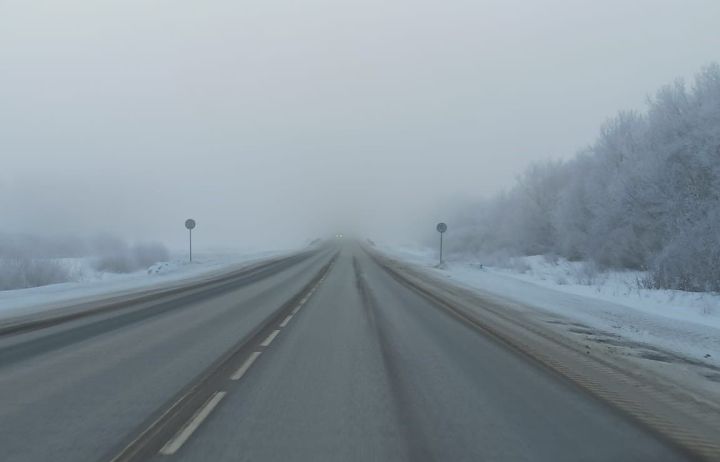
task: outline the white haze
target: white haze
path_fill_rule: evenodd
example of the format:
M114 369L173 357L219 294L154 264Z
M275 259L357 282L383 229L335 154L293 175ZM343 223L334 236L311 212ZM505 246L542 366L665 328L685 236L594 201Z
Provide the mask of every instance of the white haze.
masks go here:
M603 120L624 108L643 108L646 94L676 77L689 76L709 62L720 60L720 4L717 0L379 1L262 1L112 0L0 0L0 232L48 235L89 235L107 231L131 240L158 240L177 247L185 241L184 218L197 218L198 246L279 246L340 230L389 239L412 237L444 217L436 210L449 200L481 197L511 186L515 177L533 160L567 157L593 141Z

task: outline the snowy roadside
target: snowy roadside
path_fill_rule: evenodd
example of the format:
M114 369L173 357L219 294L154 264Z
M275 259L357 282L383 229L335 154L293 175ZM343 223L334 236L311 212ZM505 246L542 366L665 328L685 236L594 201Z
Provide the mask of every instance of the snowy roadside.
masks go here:
M97 299L124 295L143 290L162 288L206 278L229 271L239 269L261 261L291 253L293 250L275 250L238 253L216 253L194 254L192 264L182 257L174 258L170 261L157 263L146 269L130 273L120 274L88 270L88 262L81 259L66 259L64 264L83 274L80 281L55 284L25 289L0 291L0 321L52 310L75 303L84 303Z
M605 273L590 286L572 282L578 265L565 261L550 262L540 257L530 257L521 260L515 269L482 266L476 261L448 261L442 269L437 268L437 254L430 250L380 245L378 249L390 257L419 266L424 270L461 286L520 304L541 314L552 315L544 322L553 323L555 329L614 354L629 357L650 368L684 380L681 374L694 374L698 385L705 390L716 388L720 378L720 294L700 294L666 290L639 289L634 282L639 275L632 273Z

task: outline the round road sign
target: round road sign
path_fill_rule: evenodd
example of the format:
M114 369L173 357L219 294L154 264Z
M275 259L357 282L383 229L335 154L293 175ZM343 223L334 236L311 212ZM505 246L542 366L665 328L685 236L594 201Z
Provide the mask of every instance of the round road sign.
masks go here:
M445 223L441 222L437 224L436 228L438 232L443 233L447 231L447 226Z
M196 225L196 224L195 220L191 219L187 219L185 222L185 227L190 230L194 229Z

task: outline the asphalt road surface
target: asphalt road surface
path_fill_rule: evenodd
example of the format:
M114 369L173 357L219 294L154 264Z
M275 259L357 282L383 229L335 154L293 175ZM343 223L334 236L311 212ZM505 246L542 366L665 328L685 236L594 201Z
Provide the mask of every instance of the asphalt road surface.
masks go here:
M490 338L394 279L356 244L323 249L242 274L218 286L212 286L42 328L0 336L0 460L5 461L325 461L688 461L688 456L576 386Z

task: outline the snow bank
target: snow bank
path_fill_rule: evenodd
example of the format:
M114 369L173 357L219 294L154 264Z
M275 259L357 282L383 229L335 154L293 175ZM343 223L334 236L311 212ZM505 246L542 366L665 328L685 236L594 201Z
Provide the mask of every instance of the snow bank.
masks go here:
M124 274L105 272L96 270L92 258L67 258L55 260L74 275L74 281L25 289L0 291L0 319L4 319L36 313L57 308L62 305L85 302L95 298L121 295L140 290L157 288L238 268L263 260L289 253L291 250L236 253L218 253L194 254L192 264L180 256L169 261L157 263L145 269Z

